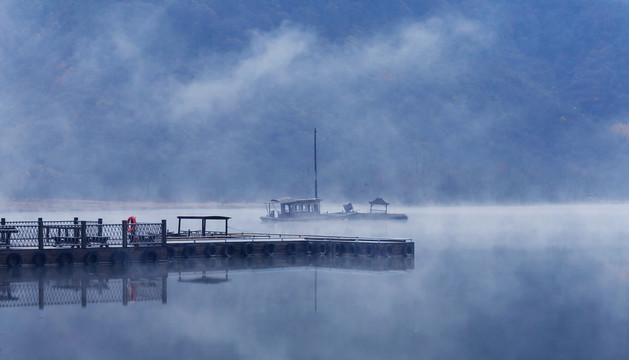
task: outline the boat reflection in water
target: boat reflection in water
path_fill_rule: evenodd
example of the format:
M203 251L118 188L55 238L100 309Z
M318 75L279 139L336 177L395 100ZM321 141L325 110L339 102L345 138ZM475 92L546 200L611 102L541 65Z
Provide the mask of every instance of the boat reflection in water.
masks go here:
M190 259L168 263L95 266L75 266L47 268L37 267L27 267L0 270L0 308L27 307L37 306L42 310L45 306L64 305L80 305L85 308L88 304L117 303L124 305L131 303L154 302L167 303L167 278L176 276L179 283L214 285L229 282L229 273L236 272L262 271L283 268L320 268L374 272L391 271L408 271L413 269L415 260L411 257L377 257L371 258L303 255L305 256L212 258L206 259Z

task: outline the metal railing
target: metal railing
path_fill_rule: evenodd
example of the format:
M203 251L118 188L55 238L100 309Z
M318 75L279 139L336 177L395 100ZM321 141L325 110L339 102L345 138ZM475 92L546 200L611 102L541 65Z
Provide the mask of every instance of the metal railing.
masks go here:
M6 218L0 218L0 225L32 225L37 224L40 220L34 220L12 221L6 221ZM74 220L52 220L44 221L42 220L45 225L48 225L79 224L80 222L78 217L75 217ZM86 220L86 223L98 223L102 224L102 219L95 220L97 221L91 220Z
M8 222L3 219L0 223L0 247L13 248L36 248L43 249L53 247L74 247L79 248L116 246L120 247L137 246L160 246L166 244L166 221L164 220L160 223L136 223L130 224L123 220L121 224L103 224L101 218L97 221L79 221L75 217L75 221L44 221L40 218L37 222L30 221Z
M296 234L248 233L243 232L239 233L207 232L204 237L195 231L174 235L167 232L166 219L159 223L145 223L129 222L125 220L118 224L103 224L102 219L95 221L79 221L77 217L70 221L45 221L41 218L36 221L21 221L7 222L3 217L0 222L0 248L37 248L41 250L48 248L68 247L77 248L101 247L166 246L168 237L172 243L186 242L213 242L220 240L225 242L290 241L358 243L413 243L411 238L396 238L332 236Z

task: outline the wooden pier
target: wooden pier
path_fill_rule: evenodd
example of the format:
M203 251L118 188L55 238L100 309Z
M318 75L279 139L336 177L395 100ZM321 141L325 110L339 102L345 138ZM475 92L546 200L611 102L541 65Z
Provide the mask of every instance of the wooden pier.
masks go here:
M257 257L275 258L283 256L307 255L320 257L324 256L336 258L370 258L413 257L415 248L412 239L402 238L380 238L290 234L244 233L232 233L227 230L229 217L217 216L179 216L178 232L168 232L166 220L156 223L139 223L132 217L117 224L103 224L102 220L92 221L81 221L77 218L71 221L44 221L40 218L36 221L8 222L3 218L0 223L0 266L15 268L23 266L47 266L51 265L68 266L76 264L94 265L102 264L125 265L129 263L158 263L182 259L207 258L238 258L251 260ZM201 230L181 230L181 220L202 220ZM225 231L210 231L206 229L206 220L225 221Z

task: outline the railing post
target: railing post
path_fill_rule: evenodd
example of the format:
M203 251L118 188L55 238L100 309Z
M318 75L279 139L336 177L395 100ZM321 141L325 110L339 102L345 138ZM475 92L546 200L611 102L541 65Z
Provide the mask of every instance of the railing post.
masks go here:
M162 276L162 303L165 304L167 303L167 276Z
M74 237L78 237L80 236L78 227L77 227L79 224L79 219L78 217L74 217L74 221L73 222L75 226L73 231L73 235Z
M126 248L127 246L128 238L127 233L128 225L127 220L123 220L122 223L122 244L123 248Z
M86 279L81 278L80 282L81 284L81 307L85 308L87 305L87 288L88 280Z
M80 234L81 240L81 248L85 249L87 246L87 232L86 221L84 220L82 221L81 222Z
M0 221L0 225L6 225L6 220L5 218L1 218Z
M124 276L122 280L122 304L126 306L128 303L129 296L128 295L128 280L127 276Z
M38 218L38 248L39 250L43 250L43 220L42 218Z
M103 219L101 218L98 219L97 236L102 237L102 229Z
M39 309L43 309L44 307L45 302L44 291L45 287L44 286L44 282L43 278L40 278L38 282L38 301Z
M167 245L167 224L165 219L163 219L161 225L162 247Z

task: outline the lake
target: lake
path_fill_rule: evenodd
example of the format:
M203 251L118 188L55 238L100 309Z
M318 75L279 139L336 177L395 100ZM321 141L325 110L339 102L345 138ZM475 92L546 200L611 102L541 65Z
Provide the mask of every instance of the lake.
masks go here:
M242 231L401 237L412 237L416 243L414 260L405 267L376 266L361 260L341 266L331 257L321 263L298 258L294 266L266 266L232 269L219 266L212 272L213 260L199 259L190 264L136 265L122 273L110 268L88 268L77 264L71 269L47 268L44 274L25 267L18 272L2 270L5 281L0 285L0 359L442 359L620 359L629 357L629 250L629 204L574 204L566 205L425 207L394 209L409 214L408 223L335 223L264 225L258 220L265 208L161 209L112 211L54 212L19 212L2 214L8 220L68 220L76 216L83 220L103 219L105 223L119 223L132 214L141 222L156 222L166 218L170 231L177 227L176 215L229 215L231 231Z

